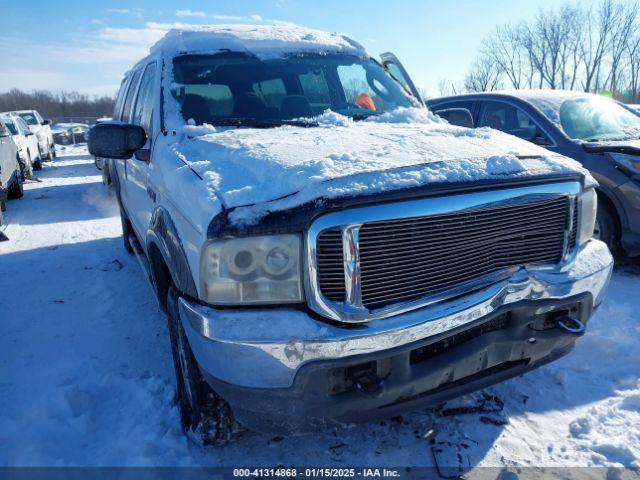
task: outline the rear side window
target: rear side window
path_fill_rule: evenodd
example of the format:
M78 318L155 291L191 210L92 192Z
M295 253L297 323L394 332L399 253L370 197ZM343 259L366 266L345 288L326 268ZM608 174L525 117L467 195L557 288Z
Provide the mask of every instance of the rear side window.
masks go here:
M193 119L197 124L208 123L211 116L229 116L234 114L234 100L230 88L226 85L212 83L207 85L202 85L196 84L183 86L177 89L172 92L174 96L182 105L182 110L185 120Z
M3 122L3 121L0 120L0 135L5 136L9 133Z
M282 105L283 100L288 95L283 81L281 78L272 79L263 81L253 84L253 90L256 95L261 98L267 107L280 109Z
M499 102L487 101L482 104L478 126L482 127L487 126L502 131L529 141L539 136L546 137L528 115L520 109L510 104Z
M318 113L323 111L331 106L331 99L329 87L323 71L319 69L317 70L313 70L299 76L300 85L304 94L308 99L314 111Z
M146 66L141 81L133 114L132 123L143 127L149 136L151 133L151 123L153 108L153 97L156 63L154 62Z
M125 77L122 82L119 90L112 118L115 120L121 120L120 115L124 101L125 96L127 91L127 88L129 77Z
M128 90L125 101L121 119L126 122L130 117L131 109L136 91L136 90L141 73L141 69L138 69L133 75L131 81L129 85Z

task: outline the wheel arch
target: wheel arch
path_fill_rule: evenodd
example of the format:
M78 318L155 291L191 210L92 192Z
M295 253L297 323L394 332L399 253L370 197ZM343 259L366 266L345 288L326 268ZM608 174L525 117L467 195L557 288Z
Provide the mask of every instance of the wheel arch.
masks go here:
M195 282L188 264L186 256L175 225L166 209L158 207L153 213L148 232L146 249L153 282L160 306L165 310L168 290L172 283L180 294L194 298L198 296Z
M628 224L627 219L622 205L616 200L614 195L601 185L595 188L598 198L598 202L602 202L612 214L619 230L619 232Z

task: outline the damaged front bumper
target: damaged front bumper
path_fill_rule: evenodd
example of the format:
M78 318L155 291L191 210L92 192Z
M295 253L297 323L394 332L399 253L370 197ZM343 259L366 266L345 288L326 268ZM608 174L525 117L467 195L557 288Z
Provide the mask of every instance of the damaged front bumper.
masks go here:
M180 316L194 354L205 376L216 391L229 401L241 423L259 430L298 431L340 423L384 417L450 398L494 383L539 366L570 351L581 329L558 327L558 318L570 318L584 325L600 302L614 263L603 242L592 240L583 246L572 263L560 271L522 269L508 279L461 297L390 318L374 320L364 324L342 325L329 324L305 312L290 309L218 310L181 299L179 306Z

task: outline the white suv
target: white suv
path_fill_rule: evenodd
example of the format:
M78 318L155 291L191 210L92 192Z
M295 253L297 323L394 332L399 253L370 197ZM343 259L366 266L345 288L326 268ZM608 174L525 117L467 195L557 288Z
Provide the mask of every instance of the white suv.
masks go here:
M25 121L17 115L9 113L0 113L0 117L11 133L14 141L18 149L18 153L20 157L22 172L24 177L29 178L33 177L33 170L42 170L42 162L37 138L33 132L29 129Z
M0 225L2 225L2 212L5 211L7 198L21 198L23 195L22 182L21 180L22 176L17 146L13 141L11 133L0 117Z
M569 352L601 300L612 269L612 258L605 244L592 238L596 203L593 178L574 161L492 129L473 130L450 125L429 113L399 62L389 53L379 61L369 56L358 43L344 36L288 25L206 27L171 31L124 76L113 119L91 128L89 153L108 159L120 207L125 248L139 256L168 319L183 425L207 443L228 439L235 421L258 430L294 432L395 415L474 390L530 370Z
M53 139L53 137L50 126L52 121L43 119L37 110L21 110L19 111L10 112L21 117L27 124L29 128L36 136L38 140L40 153L42 160L49 161L56 157L55 145Z

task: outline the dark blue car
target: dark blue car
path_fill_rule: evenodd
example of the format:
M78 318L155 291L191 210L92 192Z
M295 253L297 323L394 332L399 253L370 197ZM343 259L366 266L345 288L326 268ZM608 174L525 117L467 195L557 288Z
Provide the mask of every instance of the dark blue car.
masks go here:
M471 127L491 127L519 137L576 160L589 170L599 183L598 198L598 218L595 235L608 244L613 253L623 251L629 256L640 256L640 116L605 97L579 92L551 90L521 90L517 91L468 94L432 99L425 102L431 110L454 124Z

